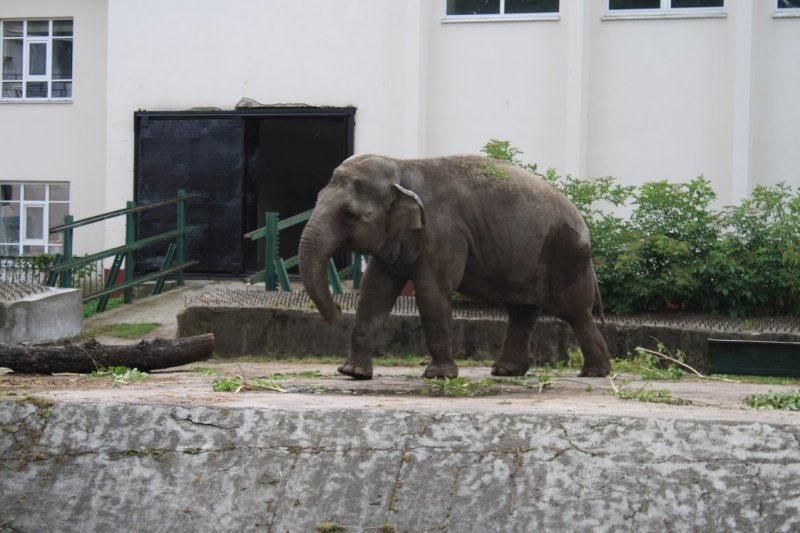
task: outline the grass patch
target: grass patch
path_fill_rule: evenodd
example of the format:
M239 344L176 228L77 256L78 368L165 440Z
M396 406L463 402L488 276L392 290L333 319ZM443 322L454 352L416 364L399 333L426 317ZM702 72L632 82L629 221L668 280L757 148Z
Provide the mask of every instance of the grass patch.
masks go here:
M459 376L459 377L448 379L424 379L424 383L429 387L428 392L435 395L464 397L462 396L481 396L497 394L495 386L505 382L501 380L490 378L475 381L468 378Z
M338 533L346 531L345 527L337 522L336 520L323 522L318 524L316 528L317 533Z
M148 378L150 376L146 372L142 372L135 368L131 368L124 366L111 366L107 368L98 370L90 374L91 377L102 378L112 376L114 384L115 383L127 384L131 382Z
M146 322L148 323L127 323L107 324L91 328L81 333L79 338L84 339L94 338L101 335L110 336L128 339L134 339L141 338L161 325L158 323Z
M275 381L262 378L254 378L250 379L239 376L221 378L212 384L212 389L216 392L230 392L237 393L245 391L268 390L278 392L288 392Z
M37 413L42 419L47 420L50 416L55 402L49 399L33 395L26 395L19 403L28 403L34 405Z
M97 314L97 306L99 302L99 299L96 299L83 304L83 318L88 318ZM105 311L108 311L124 304L124 296L117 296L109 299L106 305Z
M324 377L321 371L317 370L309 370L305 371L267 374L261 378L267 380L279 381L291 378L300 378L309 379L322 378Z
M796 391L778 392L769 391L768 393L750 395L745 400L745 404L752 409L768 409L796 411L800 411L800 390Z
M607 393L622 399L633 400L649 403L661 403L673 405L692 405L691 401L678 398L672 395L670 391L666 389L650 389L647 383L640 388L634 389L625 385L618 387L615 386Z

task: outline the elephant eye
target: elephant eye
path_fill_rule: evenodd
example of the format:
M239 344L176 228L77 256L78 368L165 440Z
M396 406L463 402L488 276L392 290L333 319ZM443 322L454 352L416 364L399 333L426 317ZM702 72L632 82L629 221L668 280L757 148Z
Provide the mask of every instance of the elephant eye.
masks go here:
M345 221L352 222L359 220L359 215L352 210L348 208L344 208L342 211L342 217L343 217Z

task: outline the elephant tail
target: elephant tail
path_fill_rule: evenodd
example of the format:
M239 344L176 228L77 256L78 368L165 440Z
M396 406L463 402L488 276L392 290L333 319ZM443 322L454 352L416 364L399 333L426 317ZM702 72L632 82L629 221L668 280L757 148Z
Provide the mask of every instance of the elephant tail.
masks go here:
M599 314L603 331L603 335L607 345L608 343L608 330L604 315L604 308L598 282L595 278L595 301Z

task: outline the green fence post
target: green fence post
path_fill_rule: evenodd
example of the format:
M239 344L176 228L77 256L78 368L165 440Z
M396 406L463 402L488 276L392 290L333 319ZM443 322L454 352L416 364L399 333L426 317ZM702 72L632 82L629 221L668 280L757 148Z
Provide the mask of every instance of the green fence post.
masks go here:
M126 213L125 245L129 245L135 242L136 228L136 217L135 213ZM130 250L125 253L125 261L124 278L126 284L134 279L134 264L135 260L134 251ZM127 305L133 302L133 289L130 287L124 290L124 301ZM134 202L129 201L126 204L126 208L132 208L137 206Z
M73 260L73 228L64 229L63 256L64 263ZM72 288L72 269L67 269L62 272L61 286L64 288ZM64 224L70 224L74 221L74 217L71 215L66 215L64 218Z
M266 232L264 246L265 285L266 291L273 291L277 290L275 263L278 257L278 212L267 212L265 215L265 226Z
M343 295L343 290L339 276L333 259L330 259L327 266L327 272L329 281L332 291L336 295Z
M353 253L353 268L352 272L353 284L353 290L357 290L360 289L360 286L362 274L361 266L362 268L363 255L358 253Z
M177 207L177 229L183 231L186 227L186 197L187 193L185 189L178 189L178 195L179 199ZM180 233L177 238L176 260L178 265L182 265L185 261L185 233ZM184 283L184 275L183 268L176 273L176 284L181 287Z

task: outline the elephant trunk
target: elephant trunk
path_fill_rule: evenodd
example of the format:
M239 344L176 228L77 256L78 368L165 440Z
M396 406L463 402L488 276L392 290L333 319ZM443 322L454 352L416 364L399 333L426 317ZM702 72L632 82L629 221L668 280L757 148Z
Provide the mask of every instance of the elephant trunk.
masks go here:
M327 269L327 264L330 257L342 244L342 240L326 231L322 231L321 227L325 226L318 217L312 216L302 234L299 246L299 265L302 282L308 294L325 320L332 324L341 319L342 314L339 305L335 303L328 288Z

